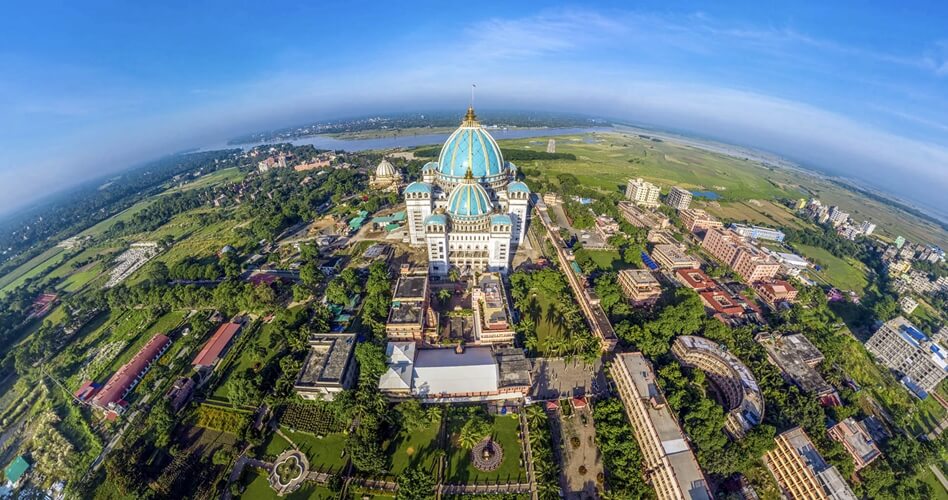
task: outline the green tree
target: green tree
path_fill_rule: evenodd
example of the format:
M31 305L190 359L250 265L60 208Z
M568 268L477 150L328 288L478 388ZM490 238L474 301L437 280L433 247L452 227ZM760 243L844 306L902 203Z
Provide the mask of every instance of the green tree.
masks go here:
M459 432L458 443L464 448L472 448L483 439L490 435L491 428L490 425L482 416L476 415L468 419L464 424Z
M396 493L396 499L401 500L422 500L435 498L434 490L435 484L435 480L432 474L424 469L421 464L416 464L405 470L398 478L398 489Z

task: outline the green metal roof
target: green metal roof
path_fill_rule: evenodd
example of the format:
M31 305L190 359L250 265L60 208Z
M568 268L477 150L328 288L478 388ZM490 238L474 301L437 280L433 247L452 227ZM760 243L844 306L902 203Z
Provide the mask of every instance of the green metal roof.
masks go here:
M30 464L21 456L19 456L11 462L5 469L5 475L8 481L15 483L19 481L24 474L28 471Z

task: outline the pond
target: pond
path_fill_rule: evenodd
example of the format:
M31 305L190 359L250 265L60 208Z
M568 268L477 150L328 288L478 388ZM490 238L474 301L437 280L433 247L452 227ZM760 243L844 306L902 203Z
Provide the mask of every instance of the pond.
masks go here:
M718 193L711 191L691 191L693 196L697 198L704 198L710 200L716 200L720 198L720 196Z

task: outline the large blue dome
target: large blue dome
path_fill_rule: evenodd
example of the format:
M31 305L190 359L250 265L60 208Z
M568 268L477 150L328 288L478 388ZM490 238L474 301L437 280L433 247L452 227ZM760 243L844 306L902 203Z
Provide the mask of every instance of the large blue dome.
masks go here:
M495 177L504 172L504 161L499 147L490 134L477 122L472 108L470 108L461 126L447 139L440 153L438 164L441 175L460 179L464 177L469 168L476 179Z
M449 196L447 210L452 216L469 217L475 217L487 215L491 212L492 206L488 194L483 186L469 178L460 184L453 189Z

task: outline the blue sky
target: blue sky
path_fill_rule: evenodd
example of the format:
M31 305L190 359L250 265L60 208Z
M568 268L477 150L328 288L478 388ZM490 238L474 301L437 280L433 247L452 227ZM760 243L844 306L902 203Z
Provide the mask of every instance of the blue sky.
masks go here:
M21 2L5 7L4 35L0 40L0 209L5 212L44 193L172 151L213 143L239 133L344 115L408 110L459 109L466 107L470 82L478 83L478 103L484 107L588 112L678 129L779 153L810 165L849 176L948 214L948 209L948 54L948 3L900 2L898 6L848 2L790 6L759 2L634 2L566 4L485 1L460 7L442 2L348 2L332 4L265 2Z

